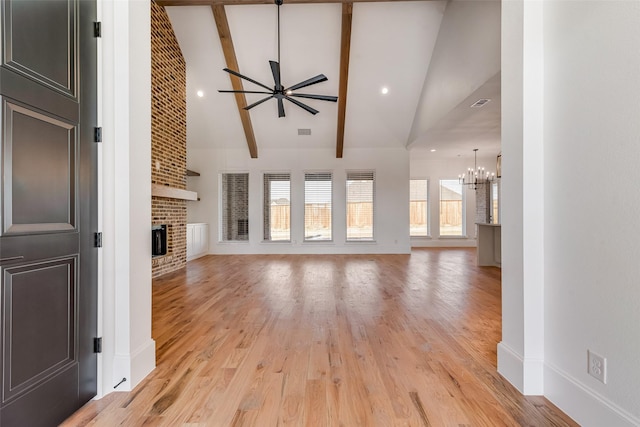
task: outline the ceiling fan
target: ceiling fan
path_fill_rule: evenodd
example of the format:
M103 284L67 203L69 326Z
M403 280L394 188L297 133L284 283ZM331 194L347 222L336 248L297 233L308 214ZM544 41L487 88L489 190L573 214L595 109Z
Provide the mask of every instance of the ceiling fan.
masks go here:
M296 93L295 91L302 88L329 80L323 73L316 76L289 87L284 87L281 82L280 63L280 7L283 3L283 0L275 0L275 3L278 7L277 19L278 41L278 61L269 61L270 66L274 80L275 86L271 88L236 71L226 68L222 69L233 75L248 81L261 87L268 91L230 90L220 90L217 92L226 93L238 93L267 94L268 96L250 105L243 107L246 111L273 98L277 99L278 105L278 117L285 117L284 104L283 100L285 99L300 107L314 115L318 113L319 111L293 98L295 97L335 102L339 99L335 96Z

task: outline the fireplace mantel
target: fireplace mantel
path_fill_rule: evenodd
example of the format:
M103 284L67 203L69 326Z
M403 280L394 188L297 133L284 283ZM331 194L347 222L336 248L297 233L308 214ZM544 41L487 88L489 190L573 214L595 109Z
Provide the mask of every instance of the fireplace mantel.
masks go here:
M198 196L197 192L180 189L163 185L156 184L152 184L152 196L185 200L198 201Z

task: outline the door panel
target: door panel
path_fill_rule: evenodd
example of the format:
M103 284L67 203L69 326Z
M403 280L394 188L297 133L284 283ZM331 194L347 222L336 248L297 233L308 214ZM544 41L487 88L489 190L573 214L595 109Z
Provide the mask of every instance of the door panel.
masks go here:
M7 101L3 100L5 115L3 127L5 131L4 154L3 158L5 174L4 190L5 198L11 202L5 205L3 234L73 230L75 228L76 146L76 127L68 123Z
M4 367L12 375L3 384L3 401L7 402L47 379L64 371L76 361L75 349L77 284L76 275L76 257L43 263L35 263L19 267L8 268L4 270L2 333L5 338L4 355Z
M97 43L93 35L96 7L95 0L0 0L2 46L4 55L0 62L0 171L2 177L0 201L0 365L0 427L57 425L95 395L97 390L97 356L92 350L97 328L97 250L93 245L97 224L97 148L92 133L97 123Z
M51 427L61 423L78 408L77 399L77 390L79 378L78 373L78 364L71 366L65 371L47 380L30 390L27 394L28 398L17 398L4 405L2 409L0 421L3 427ZM58 401L57 405L43 404L34 409L34 402L47 402Z
M42 84L73 97L76 97L77 87L76 73L77 25L77 5L72 1L32 0L28 1L4 1L3 27L4 55L3 65ZM41 47L47 45L47 50Z

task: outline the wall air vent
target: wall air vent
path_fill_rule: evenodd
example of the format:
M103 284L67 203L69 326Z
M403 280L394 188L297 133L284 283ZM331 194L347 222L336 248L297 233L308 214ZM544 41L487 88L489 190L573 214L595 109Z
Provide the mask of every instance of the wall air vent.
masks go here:
M298 129L298 134L299 136L304 135L311 135L311 129Z
M491 101L491 99L479 99L470 106L472 108L480 108L487 104L487 103Z

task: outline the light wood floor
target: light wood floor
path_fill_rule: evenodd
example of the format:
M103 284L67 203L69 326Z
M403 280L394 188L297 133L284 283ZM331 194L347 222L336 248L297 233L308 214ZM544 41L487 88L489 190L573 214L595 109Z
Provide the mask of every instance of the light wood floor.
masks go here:
M310 255L210 256L190 262L185 270L153 280L153 334L157 347L157 369L131 393L114 393L101 400L90 402L63 425L68 426L142 426L488 426L572 426L577 425L543 397L523 397L496 373L496 346L500 339L500 269L475 266L474 249L415 249L411 255Z

